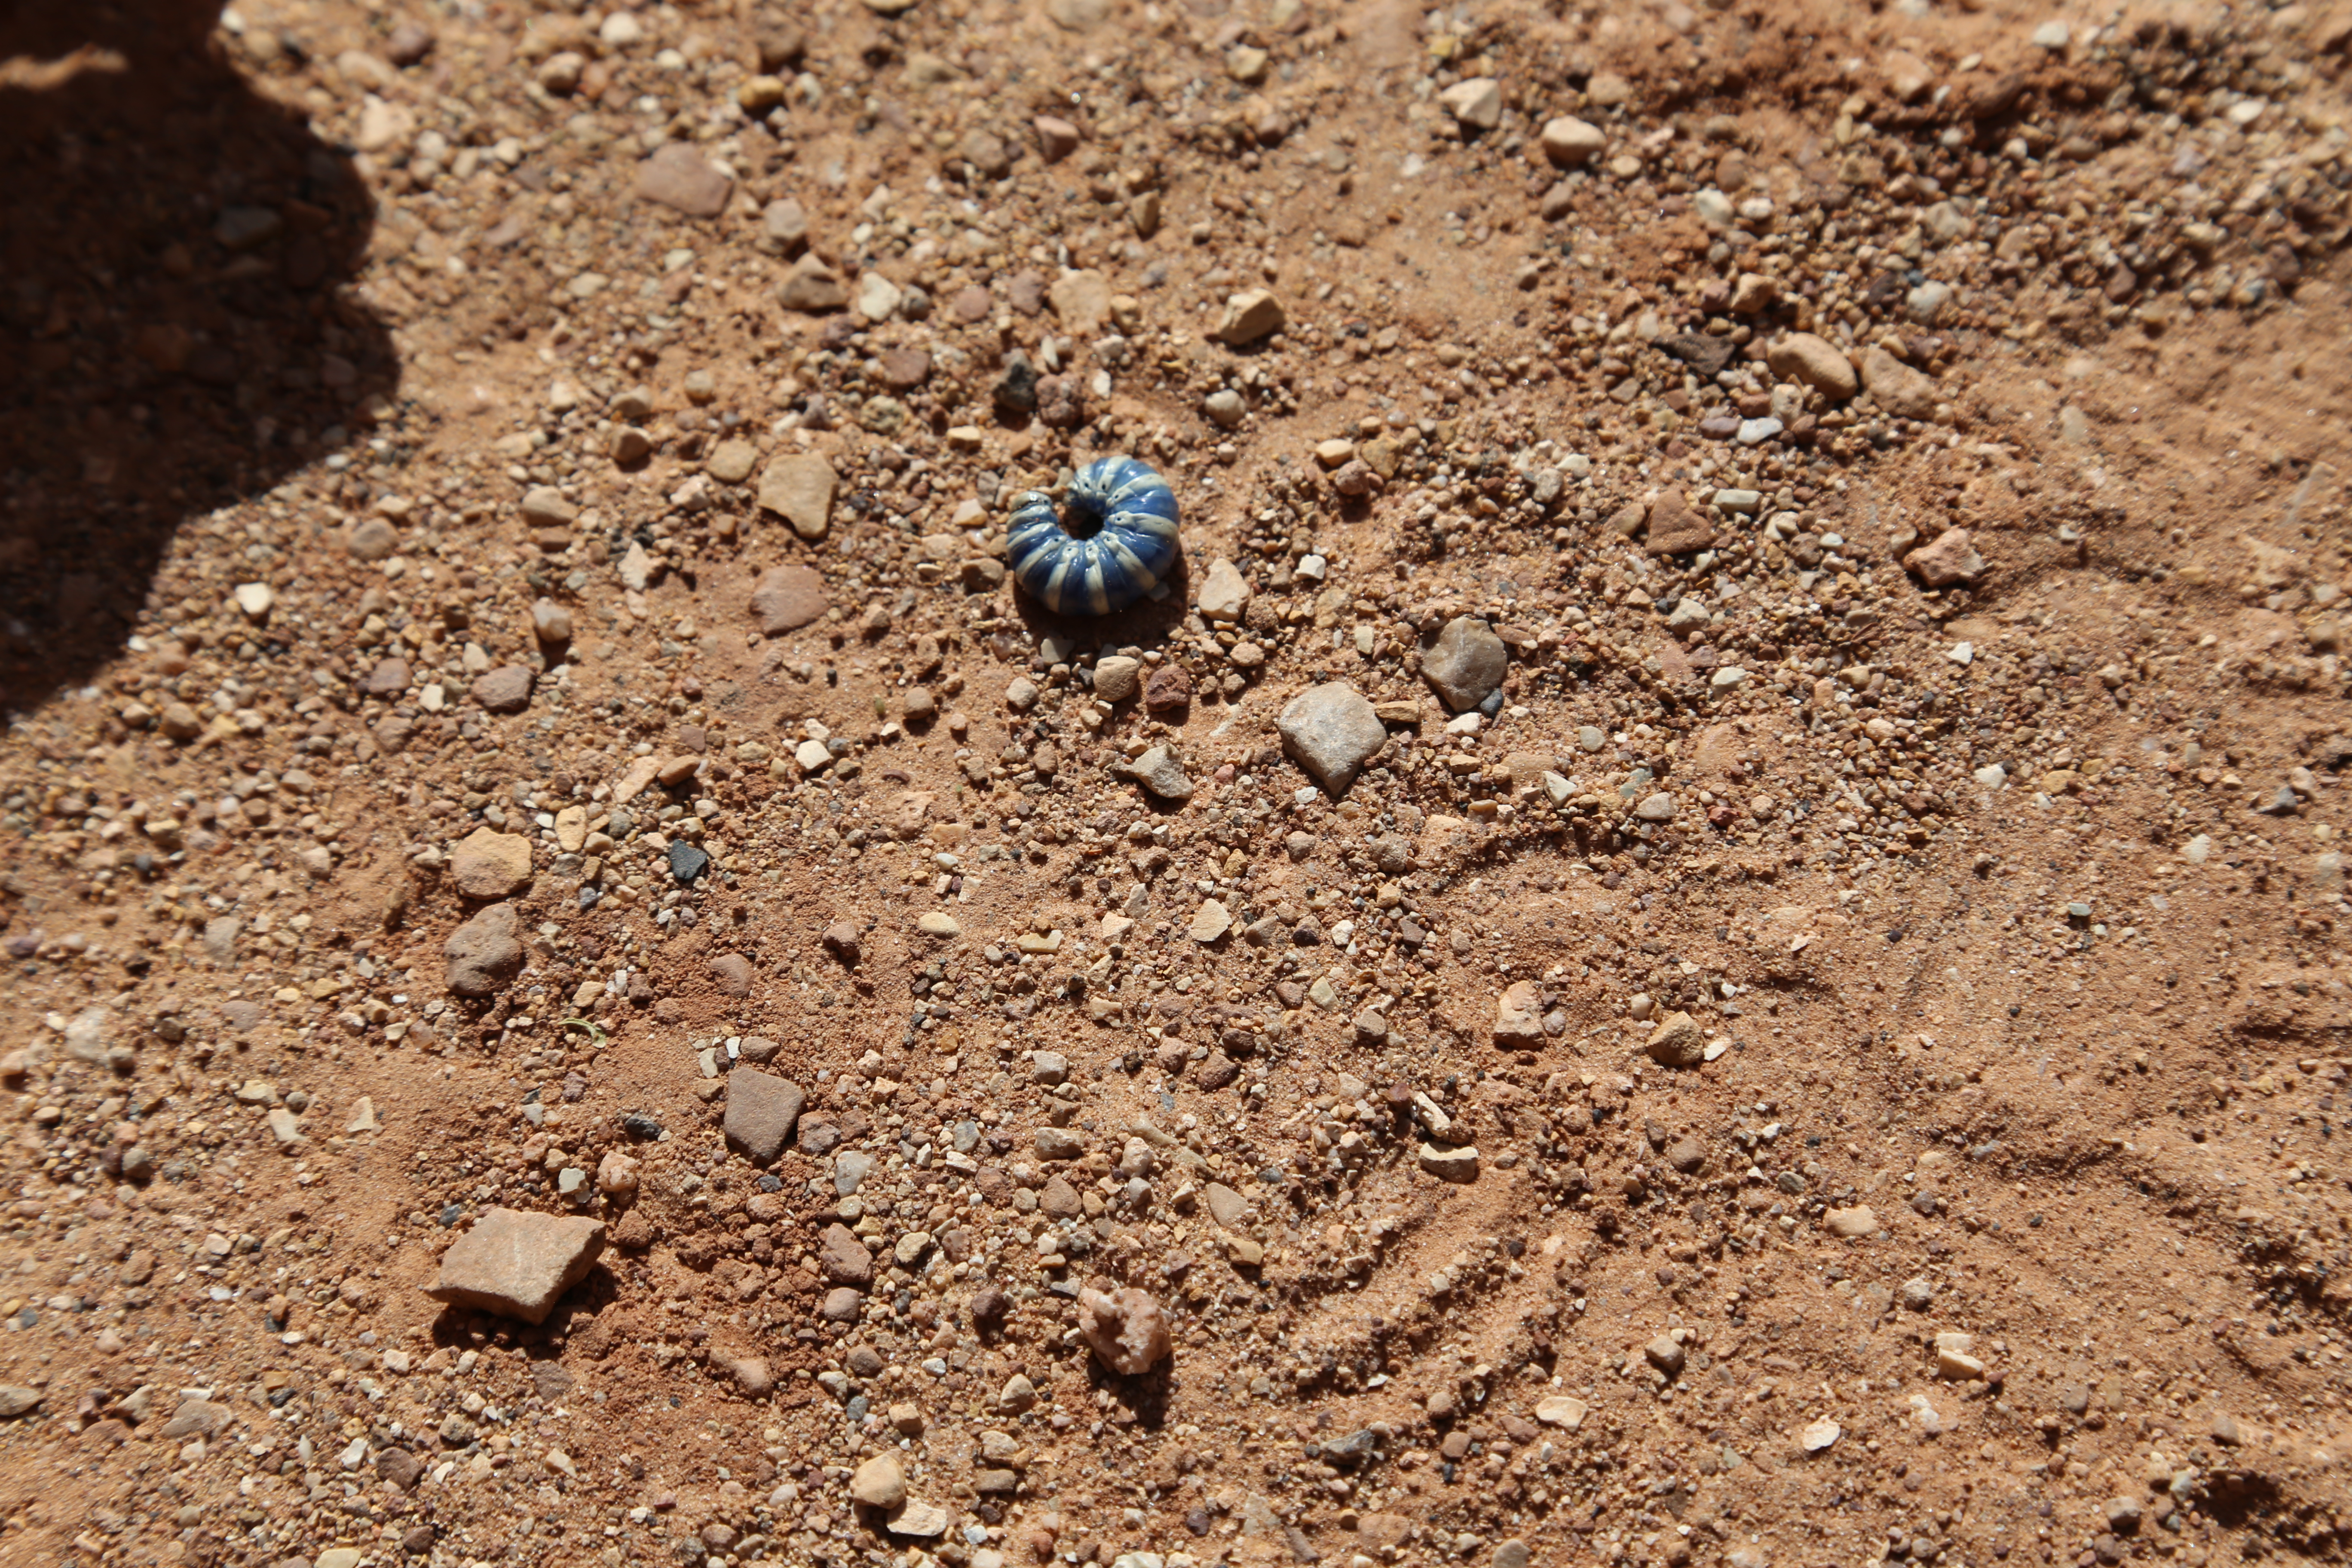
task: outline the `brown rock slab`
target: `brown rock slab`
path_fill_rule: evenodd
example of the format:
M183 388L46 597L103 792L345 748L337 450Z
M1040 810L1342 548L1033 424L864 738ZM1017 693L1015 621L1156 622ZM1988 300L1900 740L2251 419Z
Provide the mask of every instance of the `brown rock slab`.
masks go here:
M442 1256L438 1279L425 1294L446 1304L468 1306L535 1324L544 1322L562 1293L587 1275L605 1247L605 1226L599 1221L493 1208L486 1213Z
M813 314L830 313L846 309L850 297L847 284L830 271L814 254L804 254L793 265L777 287L777 300L783 308Z
M717 444L705 464L705 471L722 483L740 484L750 477L757 463L758 448L752 442L742 440L728 440Z
M1292 699L1277 716L1277 729L1290 755L1333 796L1344 795L1367 763L1387 743L1387 732L1376 708L1366 697L1346 683L1333 681L1312 687ZM1418 708L1412 708L1412 717L1418 718Z
M1686 1067L1698 1065L1705 1058L1705 1038L1702 1031L1688 1013L1677 1011L1667 1015L1661 1020L1646 1045L1646 1049L1653 1059L1664 1065Z
M765 236L788 254L799 248L806 240L808 223L805 211L800 203L790 198L781 198L770 202L762 211L762 226Z
M1843 352L1815 333L1791 332L1772 343L1767 353L1767 366L1780 379L1800 383L1840 402L1853 397L1860 386L1856 371Z
M1712 547L1716 538L1714 527L1704 513L1691 507L1681 490L1663 490L1650 510L1646 547L1649 553L1657 556L1689 553Z
M731 997L745 997L751 994L754 978L754 971L748 958L736 952L715 956L709 963L709 973L722 993Z
M802 1087L755 1068L738 1066L728 1074L724 1132L730 1145L761 1163L772 1160L790 1139L806 1099Z
M1471 616L1457 616L1447 623L1422 659L1422 675L1453 711L1461 712L1478 706L1500 686L1507 671L1507 649L1487 621Z
M761 1356L741 1356L730 1362L727 1366L739 1389L745 1396L755 1399L763 1398L774 1391L775 1380L770 1363Z
M457 846L452 856L448 871L458 891L468 899L490 900L507 900L529 886L532 879L530 839L520 835L503 834L485 826L477 829Z
M881 378L886 385L896 391L907 391L921 385L930 375L933 363L930 354L919 349L897 348L885 351L877 357Z
M171 1416L161 1427L158 1435L163 1439L176 1441L184 1438L209 1436L229 1426L235 1415L227 1405L191 1396L182 1398Z
M520 712L529 706L535 684L536 673L526 666L510 665L490 670L476 679L469 689L474 701L489 712L506 714Z
M380 1478L391 1482L404 1491L413 1490L425 1474L425 1467L414 1453L404 1448L390 1447L383 1450L376 1458L376 1471Z
M817 1256L819 1268L826 1279L834 1284L863 1288L871 1284L876 1268L873 1255L852 1231L838 1223L827 1226L820 1240Z
M1219 325L1211 335L1215 341L1235 347L1246 345L1282 329L1286 323L1286 313L1281 301L1272 291L1260 287L1229 296Z
M1145 681L1143 701L1145 707L1151 711L1165 711L1183 707L1192 700L1192 690L1189 677L1181 666L1171 663L1159 666Z
M1924 421L1932 418L1937 398L1935 382L1883 348L1873 345L1864 354L1862 368L1862 382L1878 405L1896 416Z
M777 458L761 476L757 498L762 509L783 517L801 538L812 541L822 539L827 531L837 480L835 471L824 457L812 454L798 454Z
M1062 1176L1056 1175L1050 1179L1039 1192L1038 1205L1041 1212L1055 1219L1076 1219L1084 1214L1083 1202L1076 1189Z
M1033 121L1033 126L1038 135L1041 153L1048 163L1057 163L1076 151L1080 140L1080 133L1076 126L1058 117L1040 115Z
M397 551L401 542L399 533L384 517L371 515L352 524L343 536L344 549L355 559L371 562L384 560Z
M1055 314L1064 326L1082 338L1090 339L1098 335L1110 319L1112 290L1108 276L1095 268L1065 271L1048 289L1048 299Z
M908 1498L889 1511L887 1521L888 1530L895 1535L921 1539L936 1538L945 1533L952 1519L948 1509L933 1501Z
M691 217L712 217L723 213L733 187L732 179L711 166L690 142L670 142L639 163L634 185L636 198L664 205Z
M396 698L406 690L412 680L412 668L407 660L398 658L385 658L376 662L363 681L362 689L366 695L378 698Z
M1519 981L1507 987L1497 999L1494 1037L1496 1047L1507 1049L1529 1049L1540 1047L1546 1041L1541 1021L1543 1012L1541 989L1533 981Z
M794 565L773 568L761 575L751 598L751 615L761 632L772 637L810 624L822 617L829 606L824 582L821 574L809 567Z
M484 998L496 994L512 980L521 966L523 954L518 914L512 903L499 902L488 906L453 931L445 943L446 987L456 995Z
M1973 546L1969 530L1955 528L1946 530L1929 543L1911 552L1904 560L1904 565L1929 587L1945 587L1970 582L1984 572L1986 563Z
M853 1475L850 1483L851 1496L856 1502L869 1507L884 1509L895 1508L906 1500L906 1476L903 1463L898 1454L887 1450L864 1461Z

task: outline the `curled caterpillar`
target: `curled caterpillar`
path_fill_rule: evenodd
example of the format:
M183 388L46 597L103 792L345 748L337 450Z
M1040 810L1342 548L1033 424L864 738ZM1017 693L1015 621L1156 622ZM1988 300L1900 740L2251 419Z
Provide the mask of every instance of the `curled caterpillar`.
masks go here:
M1020 498L1007 531L1007 554L1015 581L1055 613L1100 616L1124 609L1157 588L1167 577L1178 553L1179 507L1171 487L1154 469L1130 457L1099 458L1080 468L1069 488L1065 510L1058 513L1049 494L1031 489Z

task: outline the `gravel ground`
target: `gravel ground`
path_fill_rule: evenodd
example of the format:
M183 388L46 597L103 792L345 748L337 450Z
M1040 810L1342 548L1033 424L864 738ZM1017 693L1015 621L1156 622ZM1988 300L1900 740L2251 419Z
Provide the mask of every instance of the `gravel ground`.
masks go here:
M126 2L0 15L0 1559L36 1564L1489 1565L1779 1568L2337 1560L2346 1547L2347 1177L2330 1163L2352 1020L2343 942L2347 300L2347 12L1666 4L1621 12L1346 0L877 0L551 7L461 0ZM1101 618L1051 613L1007 563L1014 510L1108 456L1139 458L1174 487L1183 552L1151 596Z

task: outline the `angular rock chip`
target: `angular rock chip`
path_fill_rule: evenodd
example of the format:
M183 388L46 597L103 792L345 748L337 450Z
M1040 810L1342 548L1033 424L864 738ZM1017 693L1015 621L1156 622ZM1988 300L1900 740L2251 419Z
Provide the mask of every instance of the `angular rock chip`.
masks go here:
M491 903L452 932L445 944L446 986L455 994L470 997L491 996L511 981L522 964L523 953L517 911L510 903Z
M1090 1348L1109 1370L1126 1376L1143 1373L1171 1352L1171 1339L1165 1311L1151 1294L1130 1287L1111 1295L1086 1287L1079 1296L1079 1330Z
M773 568L763 574L755 585L750 603L751 617L763 635L776 637L821 619L829 606L824 578L816 571L805 566L792 565Z
M761 1164L774 1159L791 1137L807 1097L801 1086L755 1068L738 1066L729 1073L723 1131L730 1144Z
M1531 981L1517 981L1507 988L1497 999L1494 1037L1496 1047L1507 1049L1531 1049L1544 1045L1546 1037L1542 1026L1543 1007L1541 988Z
M1453 711L1461 712L1476 707L1500 687L1507 668L1507 649L1487 621L1462 616L1448 622L1422 660L1422 674Z
M761 507L783 517L801 538L811 541L822 539L827 531L837 480L835 471L824 458L808 453L779 457L762 472L757 494Z
M518 834L502 834L486 826L476 830L457 846L448 865L451 878L460 893L469 899L496 900L510 898L532 881L530 839Z
M442 1256L438 1279L425 1293L443 1303L472 1307L535 1324L544 1322L562 1293L588 1275L605 1246L605 1226L599 1221L499 1209L490 1208Z
M690 142L669 142L640 163L635 175L635 193L638 199L651 201L693 217L713 217L723 212L734 185L731 178L709 163Z
M1648 1055L1663 1065L1682 1067L1697 1066L1705 1057L1705 1038L1702 1031L1687 1013L1677 1011L1667 1015L1662 1019L1646 1045Z
M1334 796L1345 795L1367 762L1387 743L1387 732L1369 699L1344 682L1328 682L1303 690L1284 708L1276 721L1287 751L1323 788Z

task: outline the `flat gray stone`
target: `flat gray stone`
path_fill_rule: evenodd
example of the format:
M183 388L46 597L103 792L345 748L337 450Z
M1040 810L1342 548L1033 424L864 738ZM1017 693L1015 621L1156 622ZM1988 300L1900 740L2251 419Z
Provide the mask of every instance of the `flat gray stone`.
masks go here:
M234 1414L228 1405L194 1397L184 1397L157 1434L163 1439L175 1441L185 1438L210 1436L227 1427L233 1421Z
M1507 668L1507 649L1487 621L1462 616L1448 622L1431 648L1422 658L1423 678L1455 713L1476 707L1500 687Z
M1386 744L1387 732L1370 700L1353 688L1342 682L1328 682L1307 689L1286 704L1277 718L1277 728L1291 756L1324 788L1334 796L1344 795L1368 761Z
M442 1257L437 1281L425 1293L444 1304L467 1306L536 1324L544 1322L563 1292L589 1274L604 1247L606 1227L599 1221L494 1208L484 1214Z
M1187 801L1195 792L1195 786L1165 745L1151 747L1131 762L1121 763L1115 771L1123 776L1133 780L1156 797L1172 801Z

